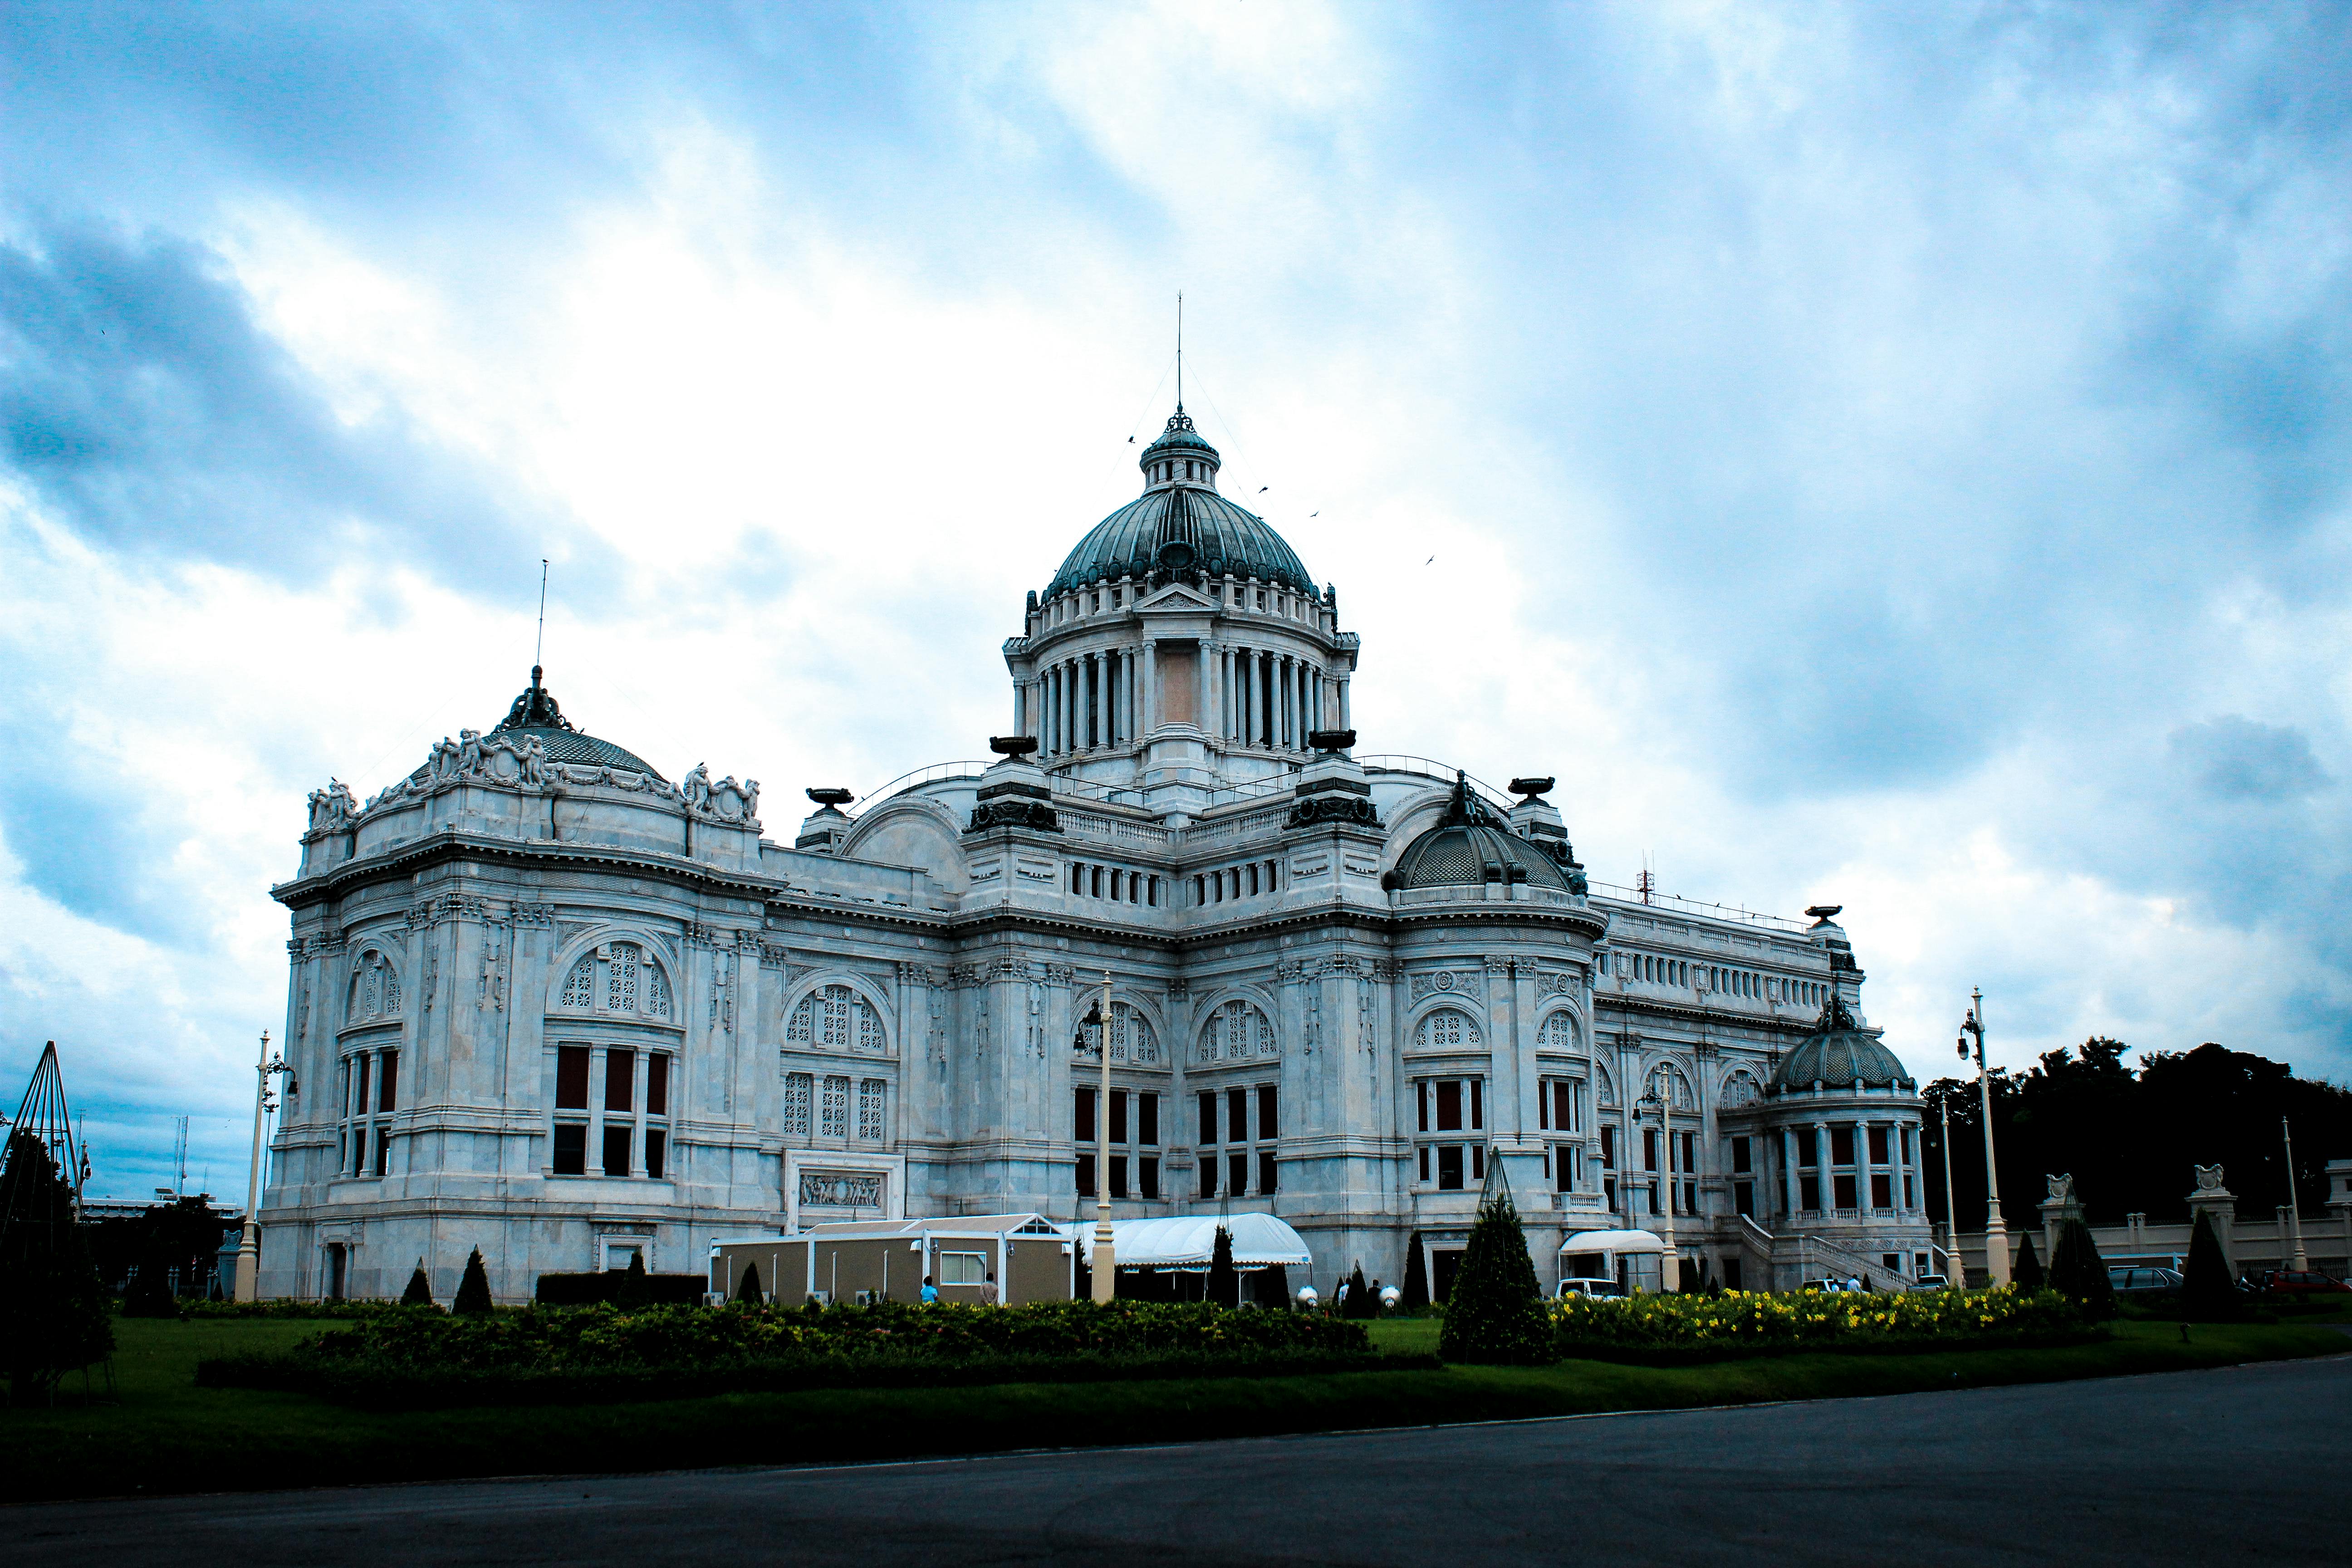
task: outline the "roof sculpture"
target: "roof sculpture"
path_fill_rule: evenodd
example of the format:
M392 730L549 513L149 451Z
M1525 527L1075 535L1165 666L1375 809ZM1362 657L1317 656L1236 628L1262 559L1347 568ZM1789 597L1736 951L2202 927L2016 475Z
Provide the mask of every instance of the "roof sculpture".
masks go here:
M527 737L539 740L549 762L625 769L643 773L664 784L669 783L658 771L625 749L583 732L563 716L554 697L542 686L542 667L532 667L530 686L515 699L506 717L490 732L519 740Z
M1110 514L1087 534L1063 563L1042 596L1048 599L1073 589L1123 577L1144 579L1158 572L1201 572L1212 576L1252 577L1312 595L1320 592L1296 552L1263 519L1225 499L1214 488L1221 457L1179 405L1160 437L1138 459L1149 484L1144 495Z

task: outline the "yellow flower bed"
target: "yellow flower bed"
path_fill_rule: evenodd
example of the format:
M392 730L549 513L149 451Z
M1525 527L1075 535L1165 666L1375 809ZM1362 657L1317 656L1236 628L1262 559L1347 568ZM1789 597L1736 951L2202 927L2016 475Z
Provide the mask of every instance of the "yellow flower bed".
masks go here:
M1595 1349L1742 1352L1762 1349L2074 1340L2090 1330L2076 1306L2053 1290L2023 1291L2003 1287L1982 1291L1940 1290L1901 1294L1723 1291L1716 1294L1654 1294L1622 1298L1570 1297L1551 1304L1556 1336L1562 1354L1588 1353Z

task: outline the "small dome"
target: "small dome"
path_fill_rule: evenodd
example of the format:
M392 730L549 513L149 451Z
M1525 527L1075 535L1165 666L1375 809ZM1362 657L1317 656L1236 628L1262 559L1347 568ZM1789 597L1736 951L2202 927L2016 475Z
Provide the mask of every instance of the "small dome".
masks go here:
M561 714L560 706L541 683L542 668L533 666L531 685L516 698L508 713L491 733L538 739L551 763L608 767L637 772L664 784L669 783L655 768L622 747L584 733Z
M1489 882L1513 881L1570 891L1569 873L1541 848L1508 831L1459 776L1444 819L1414 840L1384 879L1384 886L1402 889L1454 886L1478 886Z
M1857 1028L1842 998L1833 994L1815 1030L1782 1058L1774 1073L1768 1095L1811 1090L1816 1082L1830 1089L1849 1089L1858 1081L1865 1088L1882 1089L1897 1087L1916 1092L1916 1083L1899 1060L1878 1038Z

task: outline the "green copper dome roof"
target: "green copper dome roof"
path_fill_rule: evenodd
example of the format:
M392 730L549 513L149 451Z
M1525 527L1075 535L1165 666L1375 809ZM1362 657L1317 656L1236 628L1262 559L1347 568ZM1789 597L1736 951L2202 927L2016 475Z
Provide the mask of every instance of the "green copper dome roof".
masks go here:
M1858 1029L1843 999L1833 994L1815 1031L1780 1059L1767 1094L1810 1090L1816 1082L1830 1089L1849 1089L1858 1080L1866 1088L1882 1089L1898 1085L1916 1090L1916 1081L1894 1053L1874 1037Z
M1459 776L1444 817L1409 846L1382 885L1403 889L1452 886L1478 886L1489 881L1515 881L1570 891L1568 873L1539 847L1506 829Z
M533 667L532 684L515 699L508 715L490 732L516 738L530 736L541 742L549 762L588 766L606 766L641 773L656 781L668 783L658 771L624 748L582 732L563 715L552 696L541 683L541 668Z
M1160 436L1139 456L1139 464L1154 481L1144 495L1109 515L1089 531L1068 555L1042 595L1048 600L1065 592L1124 576L1146 578L1156 570L1197 570L1212 576L1254 577L1311 595L1318 593L1314 581L1292 548L1261 518L1223 498L1213 486L1220 458L1180 406ZM1157 479L1155 464L1173 468L1189 458L1199 468L1195 478Z

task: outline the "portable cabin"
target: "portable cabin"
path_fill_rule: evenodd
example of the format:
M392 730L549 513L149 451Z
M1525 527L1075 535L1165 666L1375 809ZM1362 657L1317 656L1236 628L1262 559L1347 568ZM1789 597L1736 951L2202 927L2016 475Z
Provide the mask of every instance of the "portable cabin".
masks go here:
M721 1240L710 1245L710 1291L732 1300L747 1265L756 1265L762 1298L793 1305L812 1297L822 1302L918 1301L924 1276L933 1277L942 1301L980 1304L985 1278L993 1273L1003 1305L1072 1299L1075 1276L1073 1248L1066 1231L1040 1215L1022 1214L822 1224L790 1235Z
M1662 1259L1667 1249L1664 1241L1651 1231L1631 1228L1579 1231L1567 1237L1559 1250L1559 1279L1564 1282L1574 1279L1612 1280L1627 1291L1658 1291L1664 1274Z

